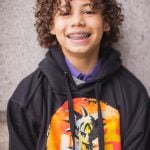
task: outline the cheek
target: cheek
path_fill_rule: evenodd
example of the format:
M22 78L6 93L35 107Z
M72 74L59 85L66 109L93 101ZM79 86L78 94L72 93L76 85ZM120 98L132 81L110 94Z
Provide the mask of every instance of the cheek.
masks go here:
M99 30L102 31L104 27L104 23L102 19L96 17L94 20L90 19L92 20L88 20L88 24L95 30Z
M93 29L95 33L96 36L102 36L104 31L104 27L103 24L101 24L97 23L97 26L95 22L95 26L93 23L93 27L95 27Z
M55 26L56 24L57 28L61 28L62 26L62 29L65 25L66 26L67 19L66 21L66 19L58 18L56 19L55 20Z
M103 30L104 24L104 22L102 21L97 22L99 21L95 22L95 24L97 27L98 28L101 30Z
M103 31L104 27L104 21L102 17L100 16L98 17L97 17L93 23L94 25L95 23L95 28L100 29L98 30Z
M55 28L56 34L63 35L65 32L65 27L63 23L61 23L57 22Z

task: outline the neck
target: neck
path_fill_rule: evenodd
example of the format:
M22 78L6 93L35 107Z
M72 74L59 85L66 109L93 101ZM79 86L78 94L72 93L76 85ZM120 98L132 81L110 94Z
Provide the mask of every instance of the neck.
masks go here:
M79 71L84 74L89 74L91 71L95 66L98 60L98 55L99 57L98 53L93 54L95 55L85 56L86 55L81 56L79 53L79 57L77 54L71 55L65 55L65 56L74 67Z

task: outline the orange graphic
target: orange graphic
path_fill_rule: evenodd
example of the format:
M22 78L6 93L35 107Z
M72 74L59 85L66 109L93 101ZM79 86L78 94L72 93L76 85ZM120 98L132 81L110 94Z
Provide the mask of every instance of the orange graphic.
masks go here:
M80 150L84 149L85 150L98 150L99 147L98 142L98 137L97 132L93 131L97 129L95 125L98 118L97 107L97 103L96 99L88 98L74 98L73 101L75 115L76 121L76 134L75 143L76 149ZM68 105L68 101L66 101L56 112L52 117L48 131L47 146L47 150L65 150L71 148L73 143L72 142L72 136L70 130L69 116ZM102 111L103 122L104 128L104 134L105 150L121 150L121 145L120 126L120 116L118 110L117 110L109 105L105 104L104 102L100 102L100 106ZM91 136L92 134L93 138L91 140Z

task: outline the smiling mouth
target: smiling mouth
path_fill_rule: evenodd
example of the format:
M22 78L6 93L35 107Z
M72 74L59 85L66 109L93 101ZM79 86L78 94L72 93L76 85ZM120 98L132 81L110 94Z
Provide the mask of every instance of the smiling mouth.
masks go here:
M70 39L75 40L80 40L85 39L90 37L92 35L89 33L75 33L71 34L69 34L66 36Z

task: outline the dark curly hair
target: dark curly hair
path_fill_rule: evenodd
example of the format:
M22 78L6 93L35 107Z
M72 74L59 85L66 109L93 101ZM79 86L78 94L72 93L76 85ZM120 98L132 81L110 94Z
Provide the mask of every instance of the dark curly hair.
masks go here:
M38 40L41 46L47 48L48 48L53 45L58 43L55 35L52 35L50 32L51 29L53 24L53 19L55 15L59 9L60 3L61 5L61 0L37 0L36 3L35 13L36 21L35 25L37 33L38 33ZM110 28L111 29L107 32L104 32L101 43L101 47L102 46L107 48L112 46L112 44L118 41L120 36L120 26L121 26L124 19L124 17L121 10L121 4L119 4L115 1L117 0L91 0L92 4L93 4L93 8L102 10L102 14L104 18L104 19L108 24ZM68 10L71 10L70 0L65 0L66 4Z

